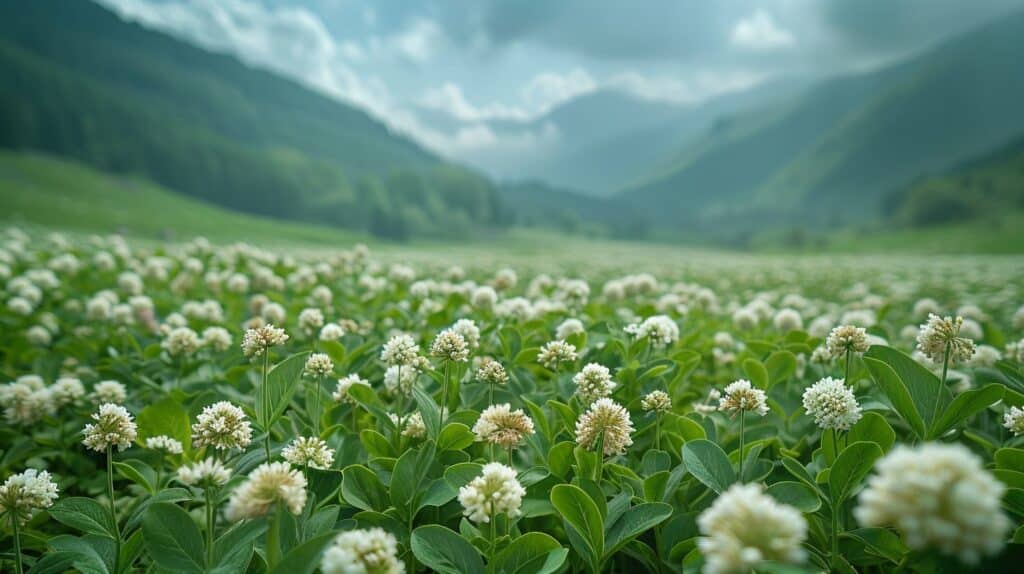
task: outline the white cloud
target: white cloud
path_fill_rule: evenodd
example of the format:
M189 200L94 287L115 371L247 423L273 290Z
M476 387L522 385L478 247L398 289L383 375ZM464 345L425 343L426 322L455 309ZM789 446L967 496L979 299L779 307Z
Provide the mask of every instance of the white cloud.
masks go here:
M623 73L613 76L605 83L609 86L620 89L644 100L664 102L681 105L691 105L730 92L741 91L752 87L763 80L763 74L740 71L738 72L702 72L694 74L688 79L672 76L647 76L634 72Z
M539 111L546 111L559 104L579 96L595 91L598 87L598 82L585 70L581 68L576 68L565 74L547 72L536 75L522 88L521 95L525 104Z
M435 22L425 19L418 19L402 32L391 38L391 43L402 56L411 61L421 63L428 61L433 57L436 48L442 37L441 29Z
M466 122L477 122L491 120L503 120L526 121L531 117L529 112L524 109L499 103L493 103L481 106L477 106L468 101L460 86L451 82L447 82L440 87L428 90L420 100L420 104L426 108L443 112L456 119Z
M740 48L758 51L774 50L795 45L795 39L791 32L779 26L771 15L763 10L757 10L752 14L738 21L731 30L730 40L731 44Z

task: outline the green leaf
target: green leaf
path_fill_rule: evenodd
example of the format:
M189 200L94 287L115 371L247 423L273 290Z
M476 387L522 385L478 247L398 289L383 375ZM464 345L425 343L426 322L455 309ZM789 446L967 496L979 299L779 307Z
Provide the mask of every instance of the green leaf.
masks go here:
M896 441L896 433L886 419L880 414L873 412L866 412L862 417L848 432L846 438L848 445L857 442L873 442L879 445L884 452L888 452Z
M469 427L464 424L455 422L452 422L445 425L441 431L437 441L439 451L463 450L469 446L477 439Z
M863 360L871 374L873 379L886 395L895 410L919 438L924 438L927 434L925 423L914 402L907 387L892 368L884 362L864 355Z
M204 557L202 537L196 524L186 511L175 505L166 503L155 503L147 509L142 522L143 534L148 551L153 560L161 569L177 572L191 572L200 573L204 572Z
M116 528L108 509L104 507L98 502L90 498L80 497L72 497L59 500L47 511L55 520L85 533L109 537L113 539L117 537Z
M385 487L378 478L376 473L363 465L352 465L345 468L342 472L343 478L341 490L342 496L347 503L362 510L382 512L389 507L389 496Z
M547 459L549 470L553 475L563 478L567 475L572 466L574 445L571 442L565 441L554 445L549 449Z
M266 393L261 389L256 390L256 417L264 429L270 428L281 416L285 412L301 382L301 377L309 352L307 351L294 354L276 365L268 371ZM262 420L266 409L264 401L269 401L269 420Z
M791 351L781 350L772 353L765 361L765 367L768 374L769 385L772 386L792 377L796 370L797 366L797 361L795 356Z
M113 462L113 466L120 475L130 480L143 487L148 492L151 494L155 493L155 488L138 469L128 464L120 462Z
M688 471L703 484L720 494L736 481L735 473L725 452L717 444L704 439L686 442L682 448L682 459Z
M108 574L112 568L103 558L102 548L97 543L101 540L113 545L113 541L107 538L93 538L85 537L81 538L65 535L55 537L48 542L49 546L54 549L56 555L66 557L75 571L84 574ZM31 569L32 574L42 571L46 571L48 567L44 564L42 569L38 564ZM56 570L52 572L65 572L66 570Z
M430 439L438 440L438 436L441 430L441 418L440 411L436 402L425 392L417 386L413 384L412 393L414 398L418 406Z
M1005 387L997 384L991 384L981 388L968 390L957 396L944 410L934 424L930 433L931 439L940 436L970 417L996 403L1003 398Z
M835 504L841 504L861 481L871 470L875 461L883 456L882 448L874 442L856 442L847 446L839 455L829 471L828 480L830 496Z
M855 539L861 542L872 552L895 563L899 563L909 550L902 542L897 534L887 529L881 528L861 528L844 532L841 536Z
M1024 449L1012 448L1000 448L994 453L994 458L997 468L999 468L1024 472Z
M944 386L936 375L904 353L892 348L877 345L871 347L865 356L882 361L888 365L903 383L908 392L915 407L921 418L924 429L932 428L938 415L946 409L952 400L951 394L948 388Z
M811 513L817 511L821 506L821 501L818 495L818 491L801 482L791 481L783 481L772 484L766 489L766 493L780 502L794 507L805 513Z
M604 552L604 529L603 520L599 509L589 495L577 486L566 484L558 484L552 490L550 496L551 503L563 518L570 541L579 554L590 564L595 573L599 569L600 560Z
M549 574L559 569L564 562L568 553L567 549L563 548L558 541L546 534L539 532L529 532L518 537L496 555L493 561L496 572L500 574Z
M672 515L673 509L670 505L658 502L648 502L631 507L617 520L609 527L606 537L607 548L604 553L604 558L608 558L629 542L647 530L666 520Z
M452 530L439 525L425 525L417 528L412 532L411 547L416 558L429 568L441 574L477 574L485 571L484 564L476 548Z
M768 371L763 363L753 358L748 358L743 361L742 366L744 371L754 387L761 389L767 389L770 381Z
M139 414L137 418L138 434L138 442L143 445L146 439L156 436L165 435L175 439L182 443L184 449L188 451L191 447L191 431L190 420L188 412L184 407L171 397L166 397L145 407Z
M456 490L464 486L477 477L481 475L483 466L479 463L468 462L457 464L447 468L444 473L444 479Z
M271 574L312 574L319 565L325 548L337 537L337 532L330 532L316 537L297 546L287 553L281 561L272 569Z
M422 485L426 482L426 476L434 460L435 448L433 442L428 441L418 448L407 450L397 461L390 481L390 497L391 503L400 513L405 518L412 516L417 506L417 502L423 493Z
M214 555L216 559L216 566L210 571L216 574L237 574L245 572L254 550L254 542L266 531L267 523L262 520L248 520L237 524L218 538L214 544Z

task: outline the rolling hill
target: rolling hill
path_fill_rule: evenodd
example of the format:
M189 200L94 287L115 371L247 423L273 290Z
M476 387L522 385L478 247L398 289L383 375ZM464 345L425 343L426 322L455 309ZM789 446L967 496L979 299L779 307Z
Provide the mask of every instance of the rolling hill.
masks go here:
M924 174L941 171L1002 144L1024 131L1024 67L1020 59L1019 39L1024 36L1024 12L948 41L909 60L870 73L836 78L818 85L785 102L720 119L707 132L642 181L621 192L645 215L663 227L668 224L693 226L725 235L768 226L799 225L822 228L876 218L888 194Z
M98 5L84 0L0 0L0 148L37 151L72 158L109 173L140 175L172 190L243 212L349 228L398 239L419 235L460 236L507 225L511 220L494 185L479 174L444 161L390 130L363 112L313 92L287 80L124 21Z

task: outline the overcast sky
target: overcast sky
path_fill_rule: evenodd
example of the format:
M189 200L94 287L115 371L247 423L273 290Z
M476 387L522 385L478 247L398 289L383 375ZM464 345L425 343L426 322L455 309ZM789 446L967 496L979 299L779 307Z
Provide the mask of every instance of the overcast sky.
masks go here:
M1024 7L1024 0L567 0L98 0L132 20L172 33L210 49L233 54L252 65L271 69L331 95L354 103L437 152L457 159L535 144L539 139L559 137L536 120L553 107L594 90L616 88L646 99L689 105L727 92L746 89L780 74L828 75L868 68L899 58L1006 12ZM520 130L494 130L495 123L523 125Z

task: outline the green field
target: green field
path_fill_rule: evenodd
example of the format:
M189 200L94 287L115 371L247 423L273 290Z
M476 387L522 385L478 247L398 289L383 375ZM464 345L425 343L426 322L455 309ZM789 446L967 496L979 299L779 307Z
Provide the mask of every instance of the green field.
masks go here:
M109 176L79 164L43 155L2 152L0 156L0 201L4 206L0 216L6 224L37 226L77 232L116 233L148 239L185 239L199 234L218 242L243 241L259 244L289 243L294 244L336 245L364 241L367 237L355 232L281 221L236 213L177 194L144 180Z

